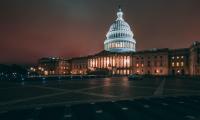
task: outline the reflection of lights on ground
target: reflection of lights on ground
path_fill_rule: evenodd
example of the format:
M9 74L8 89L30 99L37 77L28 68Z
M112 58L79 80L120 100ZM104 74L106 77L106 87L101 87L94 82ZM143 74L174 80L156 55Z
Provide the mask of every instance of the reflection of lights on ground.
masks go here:
M68 114L63 116L66 118L71 118L73 116L70 114Z
M167 106L169 104L165 103L162 103L163 106Z
M59 77L58 82L59 84L63 82L62 81Z
M111 80L111 78L105 78L105 80Z
M123 77L122 80L124 81L128 81L128 78L127 77Z
M97 111L95 112L99 114L103 112L103 110L97 110Z
M35 110L41 110L43 108L41 107L36 107Z
M42 83L45 84L48 82L46 80L42 80Z
M127 77L123 77L122 79L123 83L124 86L129 87L129 82Z
M126 107L124 107L120 109L124 110L128 110L128 108Z
M144 105L144 108L150 108L150 106L148 105Z
M25 85L25 82L21 82L21 85Z
M106 86L110 86L111 84L111 78L105 78L104 85Z

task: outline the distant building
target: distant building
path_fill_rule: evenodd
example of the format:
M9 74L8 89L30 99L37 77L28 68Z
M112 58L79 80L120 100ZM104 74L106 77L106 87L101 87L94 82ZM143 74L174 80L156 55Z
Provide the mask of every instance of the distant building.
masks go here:
M88 58L86 57L79 57L77 58L73 58L69 60L70 66L70 68L71 72L69 73L74 74L87 74L88 66L87 62L88 64Z
M200 75L200 42L194 42L192 46L188 48L176 49L170 49L166 48L162 49L155 49L140 51L136 51L136 42L133 37L134 35L128 23L124 21L123 17L123 13L120 7L117 13L117 18L111 26L106 36L106 40L104 42L104 50L96 54L88 56L68 59L58 58L44 58L40 59L36 68L31 69L42 75L56 75L79 74L88 74L88 71L93 71L101 69L105 69L109 70L111 74L116 75L125 75L136 74L147 75L145 74L154 75Z
M178 74L188 75L190 74L189 67L189 60L190 52L189 48L185 48L183 49L178 49L170 50L169 53L169 74L175 75Z
M70 65L68 59L59 58L55 57L50 57L46 58L42 58L38 60L38 65L35 67L31 67L30 70L34 72L36 72L41 75L65 75L70 74Z

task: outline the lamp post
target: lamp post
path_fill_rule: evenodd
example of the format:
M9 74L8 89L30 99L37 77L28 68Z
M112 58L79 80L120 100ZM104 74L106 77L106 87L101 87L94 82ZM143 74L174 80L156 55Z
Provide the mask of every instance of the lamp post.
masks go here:
M82 81L83 75L83 74L82 70L80 70L80 75Z
M73 72L71 70L70 74L71 72L71 81L72 79L72 74Z
M112 75L112 73L111 73L112 71L112 67L110 63L108 65L109 75Z

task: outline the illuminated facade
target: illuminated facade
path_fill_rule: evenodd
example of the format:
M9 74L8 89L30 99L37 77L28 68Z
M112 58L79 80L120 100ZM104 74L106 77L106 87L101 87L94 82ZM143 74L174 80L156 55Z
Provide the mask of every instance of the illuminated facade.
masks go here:
M38 73L41 75L67 75L71 74L76 75L80 75L87 74L91 71L96 71L100 69L108 70L110 74L115 75L128 75L132 74L147 75L145 74L154 75L200 75L200 42L194 42L192 46L188 48L178 49L170 49L166 48L162 49L155 49L139 51L136 52L136 47L135 49L136 42L133 38L133 34L128 23L125 22L123 18L123 13L120 7L117 13L117 18L110 28L106 36L106 40L104 42L104 50L96 54L88 56L68 59L58 58L43 58L39 60L37 67L31 67L30 70Z
M133 32L132 32L130 27L126 21L124 21L123 17L123 13L121 9L122 8L119 8L117 14L117 18L112 25L111 25L109 30L106 36L106 40L104 42L104 50L112 52L135 52L136 50L135 46L136 44L135 38L134 40L133 37Z
M98 68L102 68L107 69L113 74L127 75L132 73L132 68L131 70L132 62L132 57L131 53L120 53L105 51L103 51L95 55L91 56L88 57L88 69L90 70L94 70Z

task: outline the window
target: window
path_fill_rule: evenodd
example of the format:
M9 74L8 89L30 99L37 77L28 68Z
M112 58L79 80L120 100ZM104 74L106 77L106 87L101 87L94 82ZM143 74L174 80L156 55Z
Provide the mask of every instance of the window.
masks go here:
M148 67L152 66L150 65L150 61L148 61Z
M123 75L123 70L120 70L120 74Z
M176 58L174 57L173 55L172 59Z
M156 73L159 73L159 70L157 68Z
M174 67L174 62L172 62L172 67Z
M184 66L184 62L181 62L181 66L183 67Z
M120 42L120 46L118 46L122 48L122 42Z
M160 66L162 67L163 66L163 62L161 60L160 62Z
M178 68L180 64L179 63L178 61L176 64L176 65Z
M126 74L126 70L125 69L123 74L125 75Z
M157 66L157 62L155 60L154 62L154 66Z

